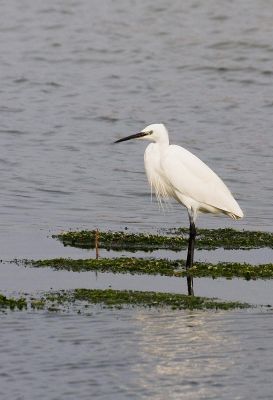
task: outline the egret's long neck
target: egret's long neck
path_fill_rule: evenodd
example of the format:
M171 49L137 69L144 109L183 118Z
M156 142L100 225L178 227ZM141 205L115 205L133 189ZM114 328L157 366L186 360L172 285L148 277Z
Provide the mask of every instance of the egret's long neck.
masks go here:
M164 135L162 135L158 138L157 138L156 142L159 146L159 148L163 150L164 149L169 146L169 138L167 130L165 133L164 131Z
M162 154L164 150L168 147L169 147L169 138L167 134L166 137L161 138L163 137L161 137L158 141L157 139L156 143L161 154Z

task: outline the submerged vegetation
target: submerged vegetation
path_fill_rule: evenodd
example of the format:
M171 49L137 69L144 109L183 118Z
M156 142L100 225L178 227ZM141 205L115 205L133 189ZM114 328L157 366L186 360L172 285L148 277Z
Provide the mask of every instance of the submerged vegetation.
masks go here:
M227 310L247 308L253 307L246 303L222 301L221 300L202 297L197 297L180 294L151 292L133 291L122 291L109 289L105 290L80 289L69 291L63 291L46 293L40 298L22 299L17 301L13 299L8 299L4 296L0 295L0 299L3 298L5 303L5 308L13 309L16 307L21 310L29 307L36 310L44 310L56 312L59 311L66 311L72 309L80 313L88 311L86 307L97 304L111 308L137 307L160 308L168 308L174 310L202 310L206 309L215 310Z
M83 248L94 248L98 245L100 248L121 250L124 249L133 251L138 250L148 251L158 249L166 249L178 251L187 248L188 240L188 229L183 228L169 230L166 235L151 234L119 232L97 232L96 230L86 231L74 231L65 232L52 236L59 240L65 245ZM273 233L254 231L239 231L228 228L226 229L198 229L197 234L195 247L199 249L213 249L221 247L227 249L246 249L266 247L273 248Z
M96 259L80 259L60 258L40 260L13 260L13 262L36 268L49 267L59 270L76 271L76 272L87 271L156 275L172 277L184 277L189 275L198 278L218 278L269 279L273 279L273 263L258 265L251 265L246 263L226 262L221 262L214 264L203 262L195 262L193 267L186 271L184 260L174 260L150 258L123 257L115 258L99 258L99 248L133 251L139 250L150 251L157 249L165 249L178 251L187 248L188 240L188 228L171 229L163 235L143 234L135 234L124 232L100 232L96 230L90 231L66 232L53 236L66 245L85 248L96 248ZM20 309L26 309L56 311L65 311L71 308L79 313L84 312L92 305L99 304L105 307L149 307L179 309L218 309L225 310L252 307L246 303L222 301L218 299L190 296L183 294L119 290L76 289L69 291L62 290L43 294L37 298L26 294L19 299L8 298L0 293L0 311ZM203 249L214 249L220 247L227 249L246 249L268 247L273 249L273 233L246 231L238 231L231 229L219 229L213 230L199 229L196 241L196 248Z
M227 249L247 249L262 248L266 247L273 248L273 233L269 232L255 231L240 231L230 228L226 228L222 229L197 229L197 244L198 240L202 248L212 249L221 247ZM175 235L185 235L185 228L170 229L169 232Z
M83 301L87 301L89 303L100 303L112 307L118 307L126 305L134 306L155 307L169 307L173 309L222 309L227 310L237 308L246 308L251 306L249 304L237 302L225 302L210 298L190 296L181 294L164 293L154 292L131 291L105 290L99 290L77 289L72 294L72 299Z
M14 310L16 309L20 310L28 308L27 307L27 303L25 299L23 298L15 299L17 298L9 298L5 296L0 293L0 311L2 311L6 309Z
M82 259L77 260L61 258L41 260L31 261L24 261L25 265L30 265L34 267L51 267L57 270L65 270L78 272L83 271L90 271L120 273L141 274L170 276L183 277L188 273L194 277L205 277L218 278L222 277L230 279L233 278L243 278L248 280L253 279L268 279L273 278L273 264L266 264L254 266L246 263L236 263L220 262L216 264L212 264L201 262L196 262L191 270L186 271L184 265L184 261L178 260L156 259L150 258L146 259L142 258L126 257L122 258Z

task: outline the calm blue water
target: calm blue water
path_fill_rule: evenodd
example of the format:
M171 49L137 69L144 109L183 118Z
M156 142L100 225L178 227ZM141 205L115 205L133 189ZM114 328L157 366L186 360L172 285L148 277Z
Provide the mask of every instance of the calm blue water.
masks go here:
M62 0L53 1L16 0L0 3L0 163L1 171L0 210L0 241L2 258L25 257L80 256L79 251L60 248L46 237L63 229L87 228L144 230L148 231L188 224L186 211L176 204L166 213L159 212L157 204L151 202L143 166L144 143L111 144L117 138L134 133L153 122L164 122L169 129L171 141L191 150L214 169L230 187L245 213L245 219L239 222L208 216L199 217L198 226L273 230L272 198L273 102L273 3L264 0L212 1L113 1ZM5 399L128 399L269 399L272 393L272 312L206 313L135 311L130 310L114 311L96 309L88 316L50 314L41 312L1 314L1 352L0 395ZM32 279L29 273L25 282L19 280L19 274L10 274L4 263L1 267L1 286L8 292L16 292Z

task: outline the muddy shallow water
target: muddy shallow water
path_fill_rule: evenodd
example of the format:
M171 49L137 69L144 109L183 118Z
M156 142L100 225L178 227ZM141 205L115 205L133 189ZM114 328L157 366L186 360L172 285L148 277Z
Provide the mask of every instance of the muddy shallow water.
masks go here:
M3 2L0 6L0 56L1 60L0 133L1 198L0 205L0 256L5 262L15 258L92 257L94 252L64 247L49 237L63 229L124 229L150 231L188 224L185 210L174 204L164 214L151 200L143 169L144 143L129 143L112 146L112 140L137 132L149 123L162 121L169 127L172 142L185 146L210 165L227 183L245 212L245 219L237 223L226 218L200 217L198 227L228 227L273 231L272 198L273 183L272 166L272 106L273 5L267 1L206 2L122 1L117 2L67 1L58 0L52 3L28 0L21 2ZM136 309L110 310L94 306L88 315L67 314L31 311L1 313L0 335L0 398L17 400L118 399L268 399L272 397L273 334L271 309L229 312L197 312ZM48 269L38 270L1 262L0 267L0 291L11 295L54 288L101 287L185 291L185 281L174 278L85 273L57 272ZM247 301L257 304L272 304L272 281L255 281L194 279L197 294ZM195 259L215 261L221 260L260 263L272 262L272 250L226 251L220 249L214 252L197 251ZM178 258L178 253L169 253L170 258ZM167 256L162 252L155 252L158 257Z

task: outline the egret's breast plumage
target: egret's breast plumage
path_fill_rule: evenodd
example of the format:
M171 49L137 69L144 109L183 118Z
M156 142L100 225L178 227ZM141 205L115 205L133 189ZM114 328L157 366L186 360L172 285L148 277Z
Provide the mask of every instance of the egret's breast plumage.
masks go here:
M154 192L160 204L161 203L161 199L165 199L171 197L175 197L175 193L169 181L164 174L161 165L161 155L158 143L152 143L147 146L144 155L144 162L146 174L151 188L151 193Z

